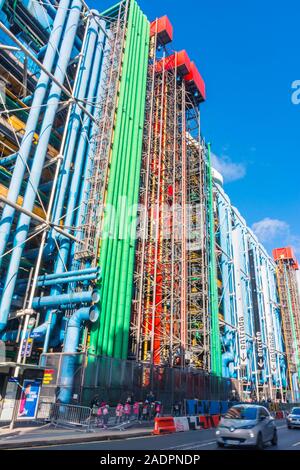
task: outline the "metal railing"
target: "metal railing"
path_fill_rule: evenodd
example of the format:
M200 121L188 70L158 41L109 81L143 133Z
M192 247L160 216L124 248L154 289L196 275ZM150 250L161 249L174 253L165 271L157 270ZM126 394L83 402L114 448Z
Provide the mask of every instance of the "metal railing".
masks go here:
M40 422L51 423L56 426L60 426L70 428L74 428L88 432L93 432L107 429L124 430L134 424L138 420L132 413L128 416L124 415L120 418L116 418L116 409L113 407L108 407L108 414L99 413L99 408L97 407L92 408L76 405L69 405L58 403L40 402L39 405L36 420Z
M53 403L49 402L39 402L38 407L37 415L36 417L36 421L41 422L50 422L51 420L51 409L53 405Z

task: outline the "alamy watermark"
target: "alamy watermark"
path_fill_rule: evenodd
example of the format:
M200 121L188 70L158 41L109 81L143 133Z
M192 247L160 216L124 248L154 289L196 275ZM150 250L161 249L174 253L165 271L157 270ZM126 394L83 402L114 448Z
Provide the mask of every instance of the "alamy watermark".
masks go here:
M294 80L296 81L292 82L292 90L294 90L292 94L291 100L294 105L299 105L300 103L300 80Z
M204 220L204 208L202 204L186 204L184 207L177 203L171 204L165 203L155 203L147 207L142 204L130 204L125 196L120 196L116 205L106 204L104 212L104 218L101 233L101 239L126 240L133 242L136 240L154 241L167 240L177 243L184 241L188 250L200 249L203 242Z

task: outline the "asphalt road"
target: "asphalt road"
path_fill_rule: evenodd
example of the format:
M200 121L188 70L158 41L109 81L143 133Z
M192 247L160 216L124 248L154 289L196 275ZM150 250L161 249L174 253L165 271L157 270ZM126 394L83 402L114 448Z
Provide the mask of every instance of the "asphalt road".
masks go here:
M170 450L180 450L184 451L191 450L217 450L226 451L226 449L219 449L216 444L215 434L215 430L202 430L200 431L192 431L165 435L126 439L114 441L69 444L57 446L38 447L36 450L96 450L102 451L115 450ZM277 423L278 435L278 445L275 447L268 445L265 450L296 450L300 451L300 429L289 430L282 421Z

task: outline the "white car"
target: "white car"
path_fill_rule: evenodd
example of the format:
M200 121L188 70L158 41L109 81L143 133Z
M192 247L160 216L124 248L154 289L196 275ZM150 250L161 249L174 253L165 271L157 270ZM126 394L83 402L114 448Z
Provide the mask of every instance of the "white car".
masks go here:
M268 441L273 445L277 445L278 438L277 435L277 431L274 419L266 408L262 406L247 404L240 404L234 406L228 410L224 417L222 418L216 431L217 443L218 447L233 446L251 446L261 450Z
M300 427L300 408L293 407L291 411L286 420L287 421L287 425L289 429L296 427Z

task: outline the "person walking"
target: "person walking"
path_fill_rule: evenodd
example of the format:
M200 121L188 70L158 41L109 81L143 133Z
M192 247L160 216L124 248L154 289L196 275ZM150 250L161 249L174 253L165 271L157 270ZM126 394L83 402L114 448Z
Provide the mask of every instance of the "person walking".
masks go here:
M121 424L123 419L124 408L122 403L120 402L119 402L116 408L116 415L115 424Z
M100 405L98 409L97 407L97 414L96 423L96 427L103 427L103 417L102 408Z
M109 406L110 405L106 404L102 407L103 421L103 428L106 429L107 429L108 425L109 415Z
M147 399L143 405L142 412L142 420L145 421L149 419L149 401L148 403Z
M152 390L151 390L147 396L146 398L146 402L147 400L149 404L150 402L150 404L155 402L156 400L156 398Z
M155 407L155 416L156 418L161 417L162 407L162 406L161 402L156 402Z
M124 406L125 421L129 422L130 421L131 409L131 404L128 402L126 402Z
M179 417L181 414L181 403L178 401L176 401L173 406L173 413L175 417Z
M141 423L143 418L143 402L141 402L143 401L139 402L139 404L138 419L139 423Z
M134 418L135 420L139 420L139 410L140 406L138 401L134 402L133 406L133 410Z

